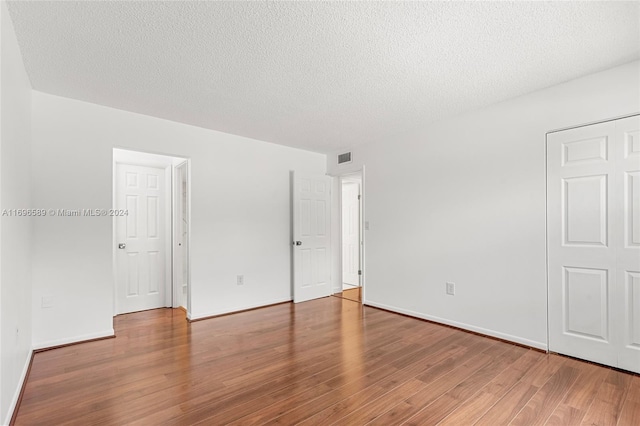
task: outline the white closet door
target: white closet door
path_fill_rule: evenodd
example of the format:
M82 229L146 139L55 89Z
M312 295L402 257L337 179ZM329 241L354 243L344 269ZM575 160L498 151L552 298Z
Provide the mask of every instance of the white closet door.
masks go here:
M547 190L548 210L549 347L553 351L613 366L617 365L618 335L614 325L616 273L616 248L620 243L614 223L617 219L614 200L616 175L615 158L615 123L608 122L550 134L547 139L548 186Z
M619 320L616 327L620 335L620 345L618 353L618 367L640 373L640 115L616 121L615 137L616 141L616 160L617 164L616 189L620 206L616 222L621 236L617 254L617 270L616 275L618 279L616 289L615 312L619 314Z
M623 119L550 134L547 141L548 155L548 211L549 347L553 351L640 373L640 115Z

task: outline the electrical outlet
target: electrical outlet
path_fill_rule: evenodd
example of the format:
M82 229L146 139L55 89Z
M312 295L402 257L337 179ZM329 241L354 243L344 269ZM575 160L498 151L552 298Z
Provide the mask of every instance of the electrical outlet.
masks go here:
M242 275L237 275L237 285L243 285L244 283L244 276Z
M53 296L43 296L41 302L41 307L44 308L49 308L53 307L54 301L54 300Z
M455 295L455 284L456 283L448 282L446 284L446 294L449 295Z
M370 229L369 222L370 221L365 221L364 224L364 228L365 230L369 230Z

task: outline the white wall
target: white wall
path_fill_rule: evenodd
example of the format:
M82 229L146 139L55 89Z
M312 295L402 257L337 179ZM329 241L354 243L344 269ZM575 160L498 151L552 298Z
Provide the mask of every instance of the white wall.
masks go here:
M291 299L290 266L290 214L289 171L325 173L326 156L159 119L41 93L33 91L33 204L45 208L110 208L112 199L112 149L116 147L191 158L191 318L197 318ZM112 275L112 222L109 218L48 217L35 221L33 283L33 338L35 348L104 335L112 333L113 282ZM54 297L54 307L41 309L42 296ZM236 286L237 274L244 274L244 286Z
M541 348L547 346L545 236L545 133L552 130L640 112L640 62L634 62L437 123L380 144L353 149L354 162L344 167L336 166L336 155L328 155L328 170L333 176L366 166L366 220L370 222L370 230L366 232L365 303L420 317L435 320ZM456 283L456 296L445 296L445 281Z
M0 216L0 353L0 422L8 424L17 400L31 355L31 284L30 269L32 220L22 217ZM31 207L30 182L30 136L31 87L4 0L0 6L0 210L27 208Z

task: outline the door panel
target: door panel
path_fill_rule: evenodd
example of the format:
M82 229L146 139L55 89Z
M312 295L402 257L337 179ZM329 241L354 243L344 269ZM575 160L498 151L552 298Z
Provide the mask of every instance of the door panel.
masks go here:
M627 294L628 305L626 311L629 313L625 317L626 328L629 330L629 341L626 343L634 348L640 348L640 272L632 271L627 271L626 276L625 290Z
M608 340L609 321L608 302L608 275L607 270L580 268L570 268L566 267L564 275L564 291L565 333L576 335L580 337L588 337L600 340L604 342Z
M294 267L294 280L293 287L294 303L331 295L331 287L329 270L330 266L330 239L329 235L330 223L330 178L326 176L312 176L293 173L293 209L294 241L293 249Z
M165 206L164 169L118 164L116 168L116 209L128 210L128 215L116 217L116 235L118 244L125 244L125 248L118 250L116 255L118 284L117 288L118 302L118 314L162 307L166 305L165 296L166 275L165 260Z
M563 211L565 230L565 245L582 244L607 246L607 175L601 175L591 176L563 179L564 189L562 196L564 207Z
M626 178L625 182L626 186L625 191L625 202L626 212L624 220L625 226L626 248L636 248L640 247L640 172L636 171L637 172L625 173Z
M139 253L130 251L131 252L126 253L127 265L126 276L126 280L127 296L139 296Z
M614 123L604 123L551 134L548 137L548 181L549 319L549 350L609 365L617 364L616 339L612 322L612 303L616 273L615 240L610 212L615 176L614 149Z

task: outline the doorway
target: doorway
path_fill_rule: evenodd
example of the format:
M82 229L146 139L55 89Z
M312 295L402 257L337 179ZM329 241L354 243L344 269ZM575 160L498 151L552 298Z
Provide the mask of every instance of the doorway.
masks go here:
M189 160L184 158L119 149L113 149L113 241L114 289L114 315L166 307L171 308L181 308L189 312L189 184Z
M363 196L363 177L361 172L340 176L340 211L341 225L340 229L341 247L341 292L336 295L347 299L362 303L363 297L362 293L363 287Z
M188 196L189 192L188 183L189 170L188 169L188 161L184 161L174 168L174 201L173 205L174 213L174 219L173 223L174 227L173 262L174 266L173 271L174 292L173 301L173 307L182 309L187 311L188 301L188 284L190 280L189 273L189 252L190 220Z

